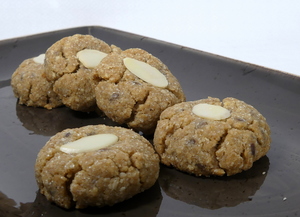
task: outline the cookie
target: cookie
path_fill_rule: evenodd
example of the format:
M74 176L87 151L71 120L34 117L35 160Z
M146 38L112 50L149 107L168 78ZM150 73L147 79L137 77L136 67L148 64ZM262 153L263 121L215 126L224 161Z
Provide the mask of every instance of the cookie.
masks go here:
M135 195L153 186L158 177L159 171L159 158L149 141L133 131L129 129L118 127L111 127L103 125L89 125L80 128L66 129L52 137L40 151L38 154L35 166L36 179L41 193L45 195L47 199L66 209L74 207L80 209L90 206L110 206L130 198Z
M54 83L53 89L61 99L64 105L76 111L93 111L96 107L96 103L94 91L98 81L93 72L94 62L97 56L99 61L107 54L113 51L113 49L118 50L118 48L114 46L112 47L103 41L90 35L85 35L75 34L75 35L62 38L47 49L45 56L45 72L48 80Z
M11 78L11 85L15 96L19 99L18 103L21 104L34 107L43 107L49 109L61 106L62 102L58 96L53 90L53 83L48 81L45 76L44 63L44 54L41 54L40 56L24 60L14 72Z
M244 102L234 98L226 98L222 101L217 98L209 98L196 101L184 102L173 106L167 109L162 113L155 132L153 141L155 149L160 156L162 163L168 166L173 166L179 170L199 176L222 176L226 174L230 176L251 168L254 162L258 160L268 152L271 143L270 130L265 118L252 106Z
M144 50L137 48L131 48L118 53L114 52L105 57L99 65L94 69L100 80L95 89L96 101L99 109L103 111L110 119L120 124L127 124L129 128L148 134L153 133L160 115L163 110L177 103L185 101L185 96L179 82L166 66L160 60ZM155 76L150 75L155 74Z

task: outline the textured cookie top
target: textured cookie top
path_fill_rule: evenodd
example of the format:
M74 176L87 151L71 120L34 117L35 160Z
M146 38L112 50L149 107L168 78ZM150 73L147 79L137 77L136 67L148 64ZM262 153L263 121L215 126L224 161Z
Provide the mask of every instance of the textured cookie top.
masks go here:
M164 109L177 103L185 101L185 96L178 81L165 65L160 60L144 50L136 48L132 48L118 53L114 52L105 57L100 64L95 70L98 76L100 81L95 90L97 105L108 117L121 124L126 123L133 129L142 131L146 133L153 133L155 126L160 114ZM168 83L167 87L159 87L146 81L129 70L124 63L124 59L128 58L134 59L147 64L158 70Z
M42 54L40 56L27 59L22 62L12 75L11 80L11 85L13 89L14 95L19 99L19 103L27 105L27 106L42 107L50 109L63 105L60 99L57 95L53 90L53 86L51 82L50 82L45 78L44 65L43 66L44 59Z
M145 190L152 186L158 178L159 166L159 159L152 146L148 140L131 130L118 127L109 127L104 125L90 126L73 129L67 129L53 136L41 150L38 155L35 167L37 182L42 193L46 196L48 200L53 201L62 207L69 208L75 205L78 208L84 208L88 206L100 206L111 205L129 198L136 194ZM118 140L106 147L92 151L73 153L66 153L61 150L62 146L71 142L97 134L107 134L117 136Z
M47 50L45 56L45 73L48 80L53 82L53 90L60 98L65 106L77 111L92 111L96 109L96 102L94 90L98 82L98 81L92 69L101 62L102 58L112 51L120 49L115 46L110 46L103 41L90 35L86 35L74 34L76 35L66 37L56 42L50 47Z
M216 98L209 98L191 102L186 102L175 105L167 109L162 113L154 135L154 145L156 150L161 157L162 163L173 166L178 169L198 175L232 175L248 169L252 167L253 162L257 160L266 154L270 147L270 129L264 117L253 107L242 101L232 98L226 98L222 101ZM220 106L230 111L230 116L220 120L213 120L206 118L200 117L193 112L194 106L202 103Z
M108 44L101 40L90 35L85 35L75 34L75 35L62 38L47 49L46 54L45 63L46 75L48 80L52 81L56 80L65 74L69 74L74 73L84 65L78 60L77 53L85 49L92 49L104 52L105 53L111 53L111 48Z

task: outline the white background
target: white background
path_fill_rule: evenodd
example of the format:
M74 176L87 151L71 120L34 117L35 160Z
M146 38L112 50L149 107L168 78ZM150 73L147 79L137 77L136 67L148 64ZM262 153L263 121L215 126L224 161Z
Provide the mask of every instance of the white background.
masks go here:
M299 63L300 57L300 0L294 0L176 0L150 0L146 1L142 0L56 0L43 1L39 0L10 0L1 2L0 11L0 40L73 27L94 25L107 27L121 30L185 46L240 60L279 70L293 74L300 75Z

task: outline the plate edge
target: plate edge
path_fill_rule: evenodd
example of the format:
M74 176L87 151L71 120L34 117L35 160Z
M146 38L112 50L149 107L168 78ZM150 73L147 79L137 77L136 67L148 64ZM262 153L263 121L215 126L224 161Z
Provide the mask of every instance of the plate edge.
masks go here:
M288 72L279 70L248 62L232 58L217 54L197 49L170 42L138 34L129 32L122 30L116 29L109 27L98 25L87 25L85 26L77 26L66 28L47 31L35 34L30 34L2 40L0 40L0 45L3 43L8 43L8 42L17 40L25 38L36 37L43 35L51 34L57 32L73 30L78 29L87 29L87 34L88 34L92 35L93 31L93 29L97 28L104 29L111 31L114 31L122 33L128 34L145 39L148 39L173 46L176 46L182 48L180 49L189 50L195 52L200 52L207 55L220 58L223 59L232 61L238 63L246 64L256 68L261 68L267 71L297 79L300 79L300 75L296 75Z

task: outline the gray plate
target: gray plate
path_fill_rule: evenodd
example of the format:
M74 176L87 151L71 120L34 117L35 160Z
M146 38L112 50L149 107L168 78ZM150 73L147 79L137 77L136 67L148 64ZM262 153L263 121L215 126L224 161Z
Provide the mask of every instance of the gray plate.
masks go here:
M28 216L87 216L91 215L118 216L248 216L294 216L300 214L300 108L300 78L289 74L192 49L128 33L106 28L92 26L69 29L8 40L0 41L0 137L1 141L0 150L0 216L9 216L8 212ZM10 79L13 72L23 60L45 52L48 47L61 38L78 33L83 34L91 34L111 44L115 44L123 49L138 47L146 50L161 59L170 69L180 82L186 94L188 100L194 100L210 96L221 98L229 96L240 99L256 107L267 119L272 131L272 140L271 149L266 156L255 163L251 170L231 177L209 178L196 177L179 172L173 169L162 166L159 180L151 189L113 207L66 211L46 201L44 197L39 194L34 175L34 165L37 153L50 137L56 133L68 127L78 127L90 124L99 124L116 125L111 120L92 114L84 114L72 111L66 108L54 109L50 111L18 105L10 86Z

